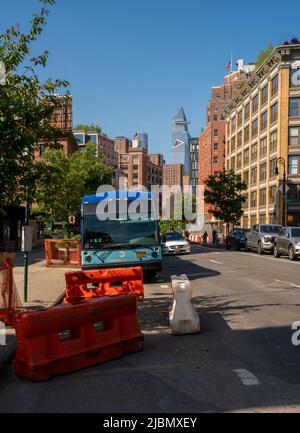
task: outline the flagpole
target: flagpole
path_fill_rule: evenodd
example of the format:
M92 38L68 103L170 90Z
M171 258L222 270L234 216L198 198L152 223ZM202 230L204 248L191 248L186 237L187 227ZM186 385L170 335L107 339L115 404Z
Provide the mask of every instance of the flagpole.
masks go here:
M233 51L231 51L231 74L233 71Z

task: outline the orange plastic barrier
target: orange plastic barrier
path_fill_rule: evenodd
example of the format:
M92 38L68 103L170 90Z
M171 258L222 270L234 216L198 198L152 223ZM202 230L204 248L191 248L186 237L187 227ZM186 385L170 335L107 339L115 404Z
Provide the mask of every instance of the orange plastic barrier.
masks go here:
M112 295L129 294L133 294L137 296L139 301L144 298L143 276L142 267L135 267L133 268L106 269L91 271L73 272L66 273L66 303L74 303L84 301L82 300Z
M14 281L13 272L13 265L12 261L8 257L5 264L0 265L0 321L4 322L7 325L14 325L14 317L17 311L22 308L22 304Z
M126 353L141 351L144 345L144 338L137 320L136 313L137 304L135 295L122 295L122 296L94 299L75 305L65 305L42 311L21 313L16 316L15 325L17 340L16 356L14 362L15 371L18 376L36 381L46 380L55 375L68 373L99 364L122 356Z
M53 266L56 267L60 266L77 267L81 267L81 245L80 241L68 240L45 240L45 247L46 265L49 267Z

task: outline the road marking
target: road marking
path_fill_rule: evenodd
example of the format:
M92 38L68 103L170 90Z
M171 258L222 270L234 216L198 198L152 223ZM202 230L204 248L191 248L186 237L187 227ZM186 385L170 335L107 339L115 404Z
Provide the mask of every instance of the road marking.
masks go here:
M287 284L291 287L296 288L300 288L300 285L295 284L293 283L287 282L289 281L284 281L276 279L274 281L277 283L283 284Z
M161 285L159 286L163 289L169 289L169 285Z
M221 265L223 265L223 263L213 260L210 260L210 262Z
M241 369L237 369L239 370L233 370L234 374L235 372L241 380L244 385L247 386L256 386L260 385L260 383L258 379L250 372L247 370Z
M300 260L299 262L293 261L291 261L287 259L281 259L273 257L267 257L263 255L259 256L257 254L253 253L248 253L244 252L241 254L249 256L256 258L259 257L264 259L271 260L284 263L287 264L287 263L294 264L299 266Z

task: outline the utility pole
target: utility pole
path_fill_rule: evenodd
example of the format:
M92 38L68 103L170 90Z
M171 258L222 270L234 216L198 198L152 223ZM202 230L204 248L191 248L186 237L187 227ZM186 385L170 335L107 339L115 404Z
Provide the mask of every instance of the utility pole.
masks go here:
M277 160L276 172L275 173L278 177L279 175L279 170L278 163L281 163L283 166L283 182L282 189L280 189L280 190L282 194L282 223L283 227L286 227L287 223L287 185L286 166L286 162L284 158L280 157Z

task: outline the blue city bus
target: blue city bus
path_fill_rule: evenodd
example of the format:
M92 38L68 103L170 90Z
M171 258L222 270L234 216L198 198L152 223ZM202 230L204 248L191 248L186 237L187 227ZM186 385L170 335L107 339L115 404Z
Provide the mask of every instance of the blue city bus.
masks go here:
M85 196L82 201L81 214L82 264L83 270L124 267L141 266L146 277L154 277L162 268L162 252L158 216L158 205L151 193L145 192L119 191L112 191L90 196ZM134 221L129 215L133 208L137 210Z

